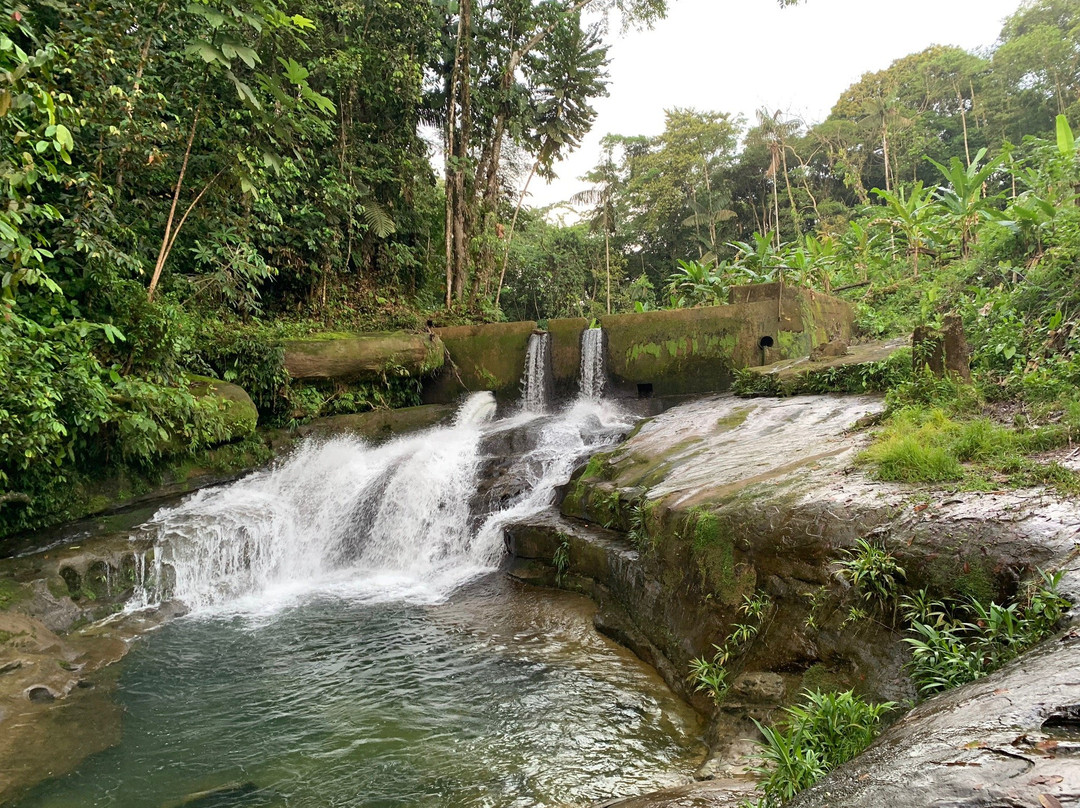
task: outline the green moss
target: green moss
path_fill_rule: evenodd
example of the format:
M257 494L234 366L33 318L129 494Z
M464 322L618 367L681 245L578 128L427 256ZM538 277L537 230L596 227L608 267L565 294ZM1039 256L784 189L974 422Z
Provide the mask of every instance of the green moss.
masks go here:
M808 355L811 349L811 338L804 332L778 331L776 343L782 358L791 359Z
M5 577L0 578L0 610L10 608L20 602L29 598L31 593L28 588L9 578Z
M610 455L606 453L601 453L592 456L589 460L579 479L584 481L598 478L602 479L606 479L606 471L605 464Z
M705 590L711 592L718 601L726 605L734 605L739 603L743 594L752 591L756 577L751 569L738 570L735 557L734 536L729 523L723 521L715 514L700 508L694 508L687 514L682 533L690 537L692 553Z
M60 599L68 597L70 593L68 587L62 578L55 576L50 576L46 581L47 587L54 598Z
M953 592L955 597L972 599L984 604L989 603L997 597L997 587L991 573L980 563L966 563L953 580Z
M730 431L742 425L747 419L752 411L752 407L740 407L717 420L717 431Z
M659 345L654 343L646 343L642 344L635 344L631 346L627 353L627 357L630 362L636 362L643 356L651 356L657 359L661 358L661 350Z

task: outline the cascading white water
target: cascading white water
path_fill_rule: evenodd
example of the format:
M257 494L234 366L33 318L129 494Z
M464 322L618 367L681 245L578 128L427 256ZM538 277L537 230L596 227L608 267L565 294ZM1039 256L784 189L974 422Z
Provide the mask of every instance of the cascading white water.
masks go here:
M602 397L606 380L604 341L604 334L601 328L588 328L583 331L581 343L581 361L579 381L579 388L581 396L598 401Z
M551 505L556 486L565 482L576 463L614 440L631 422L616 406L582 399L557 416L544 417L526 412L490 425L495 403L490 393L478 393L467 399L453 425L435 428L374 447L351 437L304 444L286 461L225 487L202 490L179 506L158 512L150 526L156 534L154 570L141 575L149 602L175 598L194 611L240 610L244 612L272 610L316 590L372 600L403 599L419 602L438 602L461 584L496 566L503 552L502 525ZM509 470L524 482L523 494L496 513L486 515L478 530L470 505L478 486L484 438L506 429L537 428L533 448L516 459Z
M530 335L527 348L525 371L521 382L522 392L522 407L526 412L541 413L546 411L550 402L551 382L550 351L550 334L546 332L535 332Z

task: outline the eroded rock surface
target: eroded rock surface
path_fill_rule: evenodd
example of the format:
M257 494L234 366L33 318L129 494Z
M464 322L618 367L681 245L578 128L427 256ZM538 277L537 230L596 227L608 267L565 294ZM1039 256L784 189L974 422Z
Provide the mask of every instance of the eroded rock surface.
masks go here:
M986 678L926 701L885 732L867 751L794 800L791 808L859 808L875 805L909 808L936 806L955 808L1052 808L1080 803L1080 632L1074 630L1048 642Z
M876 482L856 460L870 436L852 428L873 421L884 405L876 398L815 396L747 401L722 396L678 406L645 423L615 450L593 458L571 481L560 510L509 529L508 543L522 577L589 591L601 604L596 625L654 664L671 685L713 715L711 775L723 780L740 773L735 742L747 737L745 719L772 720L805 689L854 689L872 699L904 702L917 696L904 668L908 654L899 622L886 611L853 618L850 607L864 605L837 572L839 563L860 538L887 547L907 571L907 588L926 588L936 597L1008 600L1035 568L1066 570L1062 591L1075 599L1080 592L1080 578L1074 561L1080 541L1080 504L1038 489L986 493L952 492ZM773 605L758 637L729 665L729 693L717 710L686 680L690 659L711 652L743 618L738 609L744 595L767 592ZM1034 677L1053 667L1047 691L1015 689L1014 705L1028 716L1009 740L1041 727L1040 709L1060 711L1080 702L1080 678L1075 659L1051 656L1018 663ZM957 715L955 738L977 742L978 718L966 719L967 690L952 694L941 709L929 702L913 716ZM714 785L626 805L650 806L726 804ZM964 769L1010 787L1006 768L973 767L958 759L940 770ZM814 806L892 804L893 795L854 792L850 801L805 803ZM544 573L561 547L565 567L557 582ZM938 793L934 802L911 797L910 805L969 805ZM998 795L970 805L1029 805ZM1078 783L1077 773L1067 766L1063 782ZM1063 805L1072 792L1061 791Z

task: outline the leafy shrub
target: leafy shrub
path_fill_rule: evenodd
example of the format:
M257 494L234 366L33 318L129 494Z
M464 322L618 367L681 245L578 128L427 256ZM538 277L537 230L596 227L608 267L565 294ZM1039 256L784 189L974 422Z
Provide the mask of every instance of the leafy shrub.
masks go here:
M216 377L241 386L252 398L260 412L260 422L277 423L288 417L290 406L288 397L290 378L284 367L284 350L277 339L267 330L226 325L209 331L186 359L186 364L196 372Z
M99 338L116 341L121 338L116 328L76 321L48 329L14 314L0 320L0 365L5 376L0 388L0 495L8 492L8 502L0 501L0 532L33 527L65 510L74 495L74 484L88 468L99 476L117 468L150 469L166 459L187 455L232 436L223 403L212 397L197 398L183 385L162 384L149 379L122 375L114 368L106 368L89 347Z
M764 738L757 756L763 764L755 770L763 777L757 788L763 795L757 804L759 808L775 808L809 787L830 771L859 754L879 734L884 717L895 707L894 703L869 704L850 691L835 693L824 693L814 691L806 693L801 704L786 709L786 717L781 726L766 727L755 721Z
M973 599L958 604L930 600L924 591L904 599L904 612L914 636L904 638L913 650L909 669L921 694L930 695L985 676L1052 633L1071 604L1058 591L1062 573L1047 574L1040 571L1038 581L1021 600L1003 606L993 602L985 605Z
M873 603L884 610L898 598L898 590L905 577L905 571L887 549L873 544L863 539L857 539L857 550L846 551L848 558L840 562L840 575L857 590L865 601Z
M556 549L552 557L552 562L556 570L556 583L561 585L570 564L570 542L564 539Z
M695 692L705 692L717 706L721 704L728 690L727 680L729 673L727 666L745 651L750 644L759 634L772 605L772 601L766 593L759 593L753 596L745 595L739 609L740 614L744 615L748 622L734 625L722 645L713 645L714 652L711 658L702 655L693 659L690 664L688 680L695 685Z

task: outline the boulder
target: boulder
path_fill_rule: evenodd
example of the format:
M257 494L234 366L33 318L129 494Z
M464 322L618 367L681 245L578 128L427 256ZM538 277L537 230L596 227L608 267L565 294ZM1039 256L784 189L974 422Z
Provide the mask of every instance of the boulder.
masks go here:
M827 358L841 357L847 355L849 346L848 341L840 338L815 346L810 353L810 361L817 362Z
M927 700L886 731L865 752L792 800L790 808L860 808L879 805L894 808L929 808L934 805L955 808L1056 808L1080 803L1080 685L1076 673L1080 668L1080 632L1073 630L1047 642L988 677Z
M247 392L238 385L204 376L187 375L190 392L198 398L212 397L216 398L223 413L228 435L226 441L235 440L249 437L255 432L259 416L258 409Z

